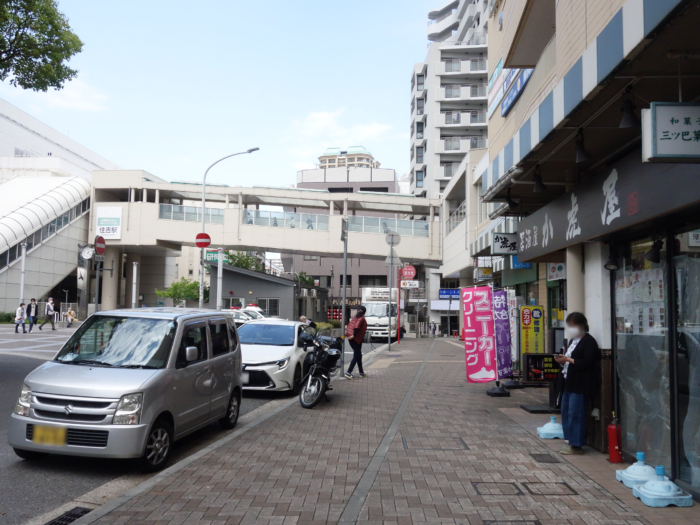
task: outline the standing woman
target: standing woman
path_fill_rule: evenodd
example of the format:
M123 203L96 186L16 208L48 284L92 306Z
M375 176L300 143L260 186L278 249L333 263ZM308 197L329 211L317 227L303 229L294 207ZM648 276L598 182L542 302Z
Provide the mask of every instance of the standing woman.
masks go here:
M366 309L364 306L360 306L357 311L356 315L347 326L346 331L346 336L353 351L353 357L350 363L347 372L343 375L347 379L353 379L352 372L357 363L360 377L365 377L362 361L362 353L361 349L363 340L367 329L367 323L365 317Z
M587 431L586 424L589 400L596 396L599 380L599 364L601 356L597 342L589 333L589 326L586 318L581 312L573 312L567 316L565 334L569 344L565 355L559 355L554 358L562 367L562 374L564 378L564 389L561 404L561 413L564 436L569 445L560 452L563 454L580 454L584 452L582 448L586 441Z
M21 303L18 309L16 309L15 322L16 325L15 329L15 333L19 333L18 329L21 324L23 331L22 333L26 333L25 321L26 317L25 303Z

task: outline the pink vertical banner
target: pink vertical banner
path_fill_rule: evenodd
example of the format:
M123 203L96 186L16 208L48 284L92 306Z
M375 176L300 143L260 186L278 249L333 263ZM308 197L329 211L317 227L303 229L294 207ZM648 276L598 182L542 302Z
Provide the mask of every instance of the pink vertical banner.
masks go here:
M494 330L493 306L490 286L463 288L461 292L462 306L464 318L464 329L465 351L467 382L472 383L485 383L497 379L497 369Z

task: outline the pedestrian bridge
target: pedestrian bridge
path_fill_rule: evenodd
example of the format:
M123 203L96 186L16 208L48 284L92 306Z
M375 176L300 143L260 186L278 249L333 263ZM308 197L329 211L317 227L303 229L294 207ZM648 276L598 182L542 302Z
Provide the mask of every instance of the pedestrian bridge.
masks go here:
M206 185L205 231L212 237L211 247L245 251L264 251L338 257L344 253L341 238L342 218L348 218L348 253L350 257L369 259L386 259L389 249L385 241L385 232L396 231L402 236L396 251L401 260L438 267L441 259L438 215L439 201L407 195L368 192L348 193L332 193L324 190L260 187L236 187ZM196 234L201 231L201 184L169 183L141 170L93 171L94 206L90 227L91 235L102 234L110 247L122 247L125 252L168 256L179 255L182 246L194 246ZM261 207L283 207L284 211L265 210ZM421 217L419 220L406 220L405 216Z

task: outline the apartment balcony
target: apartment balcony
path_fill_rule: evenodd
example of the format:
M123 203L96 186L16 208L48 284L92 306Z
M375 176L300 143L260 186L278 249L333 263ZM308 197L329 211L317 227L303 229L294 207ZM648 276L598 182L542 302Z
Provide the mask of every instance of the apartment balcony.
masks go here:
M485 83L474 83L476 84L456 85L444 85L440 87L437 96L437 100L442 102L465 101L487 101L487 87Z
M459 26L459 20L457 12L457 9L453 9L433 20L428 20L427 39L433 41L438 41L443 40L446 36L451 35L453 30L456 30Z
M483 76L487 74L487 61L484 57L477 59L466 59L462 60L456 59L447 59L441 62L438 68L438 75L455 76Z
M471 49L479 50L483 49L485 51L488 45L488 35L480 32L481 33L476 33L467 40L457 41L448 41L440 43L440 50L446 50Z
M449 138L439 139L435 141L435 153L441 154L458 153L466 153L472 149L481 148L485 148L487 144L487 140L482 137L447 137Z
M455 163L442 164L438 169L435 175L436 179L450 179L457 174L458 166L459 168L460 163L455 162Z
M486 128L487 124L487 115L485 110L472 110L470 111L455 111L441 112L440 115L436 116L436 126L442 128Z

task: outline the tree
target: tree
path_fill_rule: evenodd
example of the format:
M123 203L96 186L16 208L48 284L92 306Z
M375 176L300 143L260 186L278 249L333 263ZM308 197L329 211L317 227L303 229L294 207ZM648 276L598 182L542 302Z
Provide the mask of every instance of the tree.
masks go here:
M315 285L313 277L307 275L306 273L302 271L297 274L297 278L300 283L304 283L310 285Z
M168 289L164 290L155 290L156 295L160 298L170 298L173 302L173 306L178 306L185 303L186 300L199 300L199 282L182 277L179 281L174 281ZM207 291L205 288L205 300L207 297Z
M67 19L58 9L56 0L4 0L0 5L0 80L8 80L13 86L38 91L46 91L50 88L60 89L64 87L64 83L74 78L78 71L67 67L67 61L82 50L83 43L76 34L72 32Z
M264 271L264 268L256 256L248 254L244 252L240 252L228 251L228 257L229 265L245 269L257 271Z

